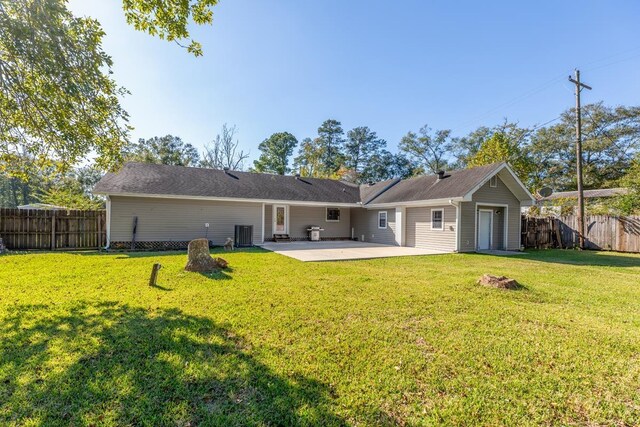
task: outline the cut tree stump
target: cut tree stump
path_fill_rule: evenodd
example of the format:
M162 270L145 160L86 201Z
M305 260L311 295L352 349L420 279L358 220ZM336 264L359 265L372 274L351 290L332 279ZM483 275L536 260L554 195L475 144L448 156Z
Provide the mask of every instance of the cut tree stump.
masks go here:
M518 289L520 286L515 279L508 278L505 276L496 276L485 274L477 281L477 283L485 286L497 288L502 289L509 289L511 290Z
M184 269L187 271L204 273L226 268L229 264L221 258L214 258L210 256L209 249L209 241L206 239L197 239L191 241L188 246L188 262Z

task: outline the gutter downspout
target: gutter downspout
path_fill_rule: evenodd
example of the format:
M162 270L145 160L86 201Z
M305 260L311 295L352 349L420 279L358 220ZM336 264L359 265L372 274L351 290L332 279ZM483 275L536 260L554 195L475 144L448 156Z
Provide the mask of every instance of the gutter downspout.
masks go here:
M454 201L450 199L449 202L450 205L455 207L456 209L456 216L455 237L455 252L459 252L459 248L460 226L460 202L454 202Z
M104 249L108 250L110 246L110 242L111 222L111 200L109 195L107 195L106 198L106 245Z

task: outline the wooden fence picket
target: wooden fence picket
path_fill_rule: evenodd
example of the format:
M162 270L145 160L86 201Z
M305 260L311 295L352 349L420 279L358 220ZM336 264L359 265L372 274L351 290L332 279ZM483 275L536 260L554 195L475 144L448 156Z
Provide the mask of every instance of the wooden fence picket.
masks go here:
M6 247L11 250L25 250L90 249L99 249L106 243L106 214L105 210L91 211L65 210L41 210L0 208L0 235Z
M640 216L619 216L591 215L585 217L585 245L587 249L626 252L640 253ZM548 248L552 247L569 248L575 248L578 243L578 223L576 215L569 215L556 218L548 217L522 217L522 246L529 248Z

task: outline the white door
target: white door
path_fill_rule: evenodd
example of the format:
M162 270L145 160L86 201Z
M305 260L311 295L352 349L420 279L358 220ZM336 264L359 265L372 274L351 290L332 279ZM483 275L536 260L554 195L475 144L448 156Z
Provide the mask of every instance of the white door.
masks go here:
M274 205L273 223L274 221L273 228L273 234L287 234L287 211L286 206L282 205Z
M491 248L492 230L492 222L493 212L489 210L480 210L478 216L478 250L488 250Z

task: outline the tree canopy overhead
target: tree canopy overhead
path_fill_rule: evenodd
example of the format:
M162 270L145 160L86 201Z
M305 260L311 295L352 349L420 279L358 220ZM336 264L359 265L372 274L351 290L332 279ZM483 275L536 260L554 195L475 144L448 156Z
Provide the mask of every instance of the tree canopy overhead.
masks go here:
M448 160L451 156L452 143L451 138L451 130L437 130L432 135L432 129L425 124L418 133L410 132L402 138L399 147L402 153L416 161L419 166L425 171L435 173L448 167Z
M468 166L470 167L486 165L501 162L507 162L513 169L513 170L530 189L535 185L526 178L530 178L534 167L531 159L515 141L509 139L505 133L497 132L483 142L473 156L469 157Z
M236 139L237 128L235 125L230 127L225 123L222 127L221 133L217 134L215 138L210 144L206 145L200 165L202 167L209 168L222 169L227 168L231 170L242 170L244 167L244 163L249 157L249 153L239 149L239 140Z
M273 134L262 142L258 147L261 152L259 159L254 162L254 170L257 172L268 172L283 175L291 171L289 167L289 159L298 143L297 139L290 132L279 132Z
M123 0L123 8L127 22L137 30L142 31L165 40L175 42L196 56L201 56L203 52L201 44L190 38L189 23L192 22L198 25L207 25L213 23L213 7L218 4L218 0Z
M197 166L200 159L197 149L189 143L184 143L181 138L171 135L167 135L162 137L155 137L148 139L139 139L138 144L133 144L127 148L126 160L150 163L184 166Z
M329 119L324 121L318 129L318 136L315 141L321 146L322 166L326 175L330 176L336 173L344 163L343 146L345 141L343 128L340 122L334 119Z
M127 114L120 105L119 98L126 93L111 77L112 60L102 49L103 30L96 20L89 18L76 18L67 9L64 0L0 0L0 171L12 176L27 177L29 169L64 171L91 154L95 155L95 164L104 169L111 169L121 161L121 149L126 145L129 131Z

